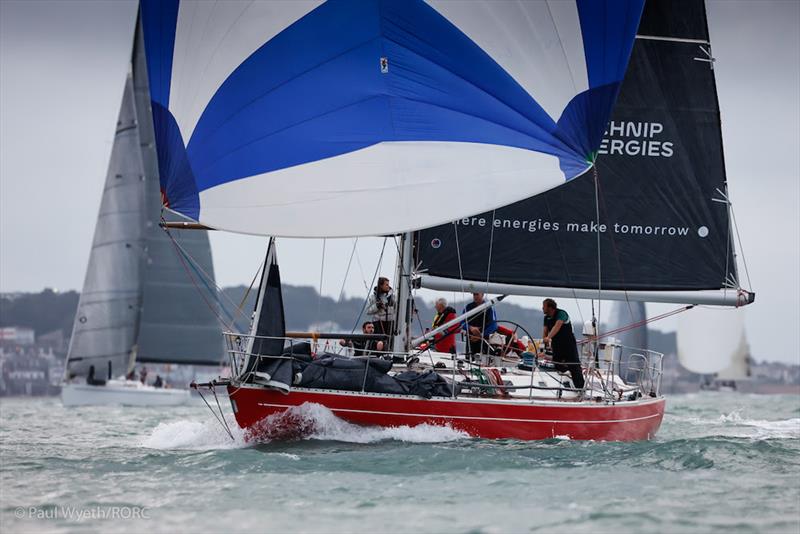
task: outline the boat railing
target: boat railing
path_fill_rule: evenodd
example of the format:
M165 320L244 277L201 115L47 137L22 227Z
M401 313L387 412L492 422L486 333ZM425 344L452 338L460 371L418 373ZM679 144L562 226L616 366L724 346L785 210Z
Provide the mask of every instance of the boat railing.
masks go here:
M663 353L638 347L631 347L615 342L600 343L596 352L591 344L584 353L582 360L583 366L587 368L587 382L590 388L596 387L599 380L600 389L612 396L630 395L633 390L637 391L640 396L660 396L663 373Z
M591 359L585 358L583 364L586 382L583 390L561 385L554 387L541 386L533 384L533 371L531 385L518 385L483 383L467 379L462 384L467 385L466 391L518 393L528 389L527 396L533 401L535 390L557 390L558 394L602 391L601 400L609 401L634 400L639 397L660 395L663 361L663 354L652 350L629 347L614 343L600 345L612 349L597 352ZM371 360L379 358L390 359L394 364L425 363L427 351L403 352L371 350L365 355L345 354L353 349L346 344L340 344L338 340L347 338L348 334L321 336L310 335L306 338L250 335L232 332L224 332L226 349L231 365L231 376L238 381L247 382L260 360L293 359L315 353L323 352L346 355L351 358ZM484 367L496 367L497 358L470 358L463 355L452 355L441 362L446 366L432 365L433 369L447 377L455 384L458 378L464 378L466 374L476 374L479 378ZM282 355L267 355L254 353L252 348L257 340L268 341L282 341ZM537 361L530 370L553 372L544 362ZM513 368L517 363L503 358L501 367ZM366 364L362 389L366 386L370 366ZM623 348L628 351L625 359L619 357ZM453 397L458 395L454 386ZM302 352L299 345L304 345Z
M361 359L367 359L379 357L405 362L410 355L405 352L398 352L369 349L369 355L361 356L346 354L348 350L352 351L352 347L339 344L340 339L374 339L378 340L386 336L376 335L340 334L319 334L309 333L308 337L284 336L262 336L232 332L224 332L225 347L231 366L231 373L233 377L241 377L246 374L248 362L251 357L259 359L294 359L298 356L309 354L300 350L301 344L307 346L310 340L315 355L319 351L335 354L347 355L352 358ZM252 349L256 341L282 341L283 347L281 355L267 355L255 353Z

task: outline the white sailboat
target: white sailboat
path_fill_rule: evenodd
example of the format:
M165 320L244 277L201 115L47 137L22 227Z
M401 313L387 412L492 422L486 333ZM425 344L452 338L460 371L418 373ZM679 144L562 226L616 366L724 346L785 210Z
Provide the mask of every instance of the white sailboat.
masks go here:
M737 382L747 380L750 376L750 352L746 337L743 312L710 308L700 308L679 319L677 330L677 347L679 360L682 366L692 372L704 376L701 388L709 390L735 390Z
M224 358L215 311L209 308L195 285L204 274L186 272L181 254L188 254L213 281L210 247L206 232L174 233L175 245L159 226L161 219L161 197L152 127L149 117L149 99L141 38L138 34L126 82L88 266L71 337L62 389L62 401L65 406L119 404L130 405L179 405L191 398L188 389L159 387L126 378L137 363L218 365ZM166 214L172 220L184 220L178 215Z

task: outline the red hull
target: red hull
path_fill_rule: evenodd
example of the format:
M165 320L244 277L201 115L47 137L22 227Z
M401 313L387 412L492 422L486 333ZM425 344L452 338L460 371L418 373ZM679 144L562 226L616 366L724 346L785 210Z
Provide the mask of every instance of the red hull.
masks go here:
M609 405L598 403L545 402L534 404L521 404L517 402L487 399L457 399L435 398L428 400L415 397L323 390L296 389L287 394L259 387L238 387L228 386L228 390L238 424L244 429L251 429L266 417L306 403L315 403L326 407L340 418L357 424L393 427L406 425L413 426L425 423L442 426L446 425L476 437L495 439L537 440L563 436L579 440L632 441L652 438L659 428L664 414L665 402L664 397Z

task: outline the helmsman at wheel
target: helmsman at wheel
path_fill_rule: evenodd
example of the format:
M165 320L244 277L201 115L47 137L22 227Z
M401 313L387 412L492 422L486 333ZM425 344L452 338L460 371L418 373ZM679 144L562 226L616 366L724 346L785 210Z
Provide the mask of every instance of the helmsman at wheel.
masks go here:
M584 379L578 354L577 346L569 316L566 311L558 308L556 302L549 298L543 301L542 309L544 314L542 339L544 343L550 345L553 353L553 361L557 370L561 372L569 371L574 385L577 389L584 389Z

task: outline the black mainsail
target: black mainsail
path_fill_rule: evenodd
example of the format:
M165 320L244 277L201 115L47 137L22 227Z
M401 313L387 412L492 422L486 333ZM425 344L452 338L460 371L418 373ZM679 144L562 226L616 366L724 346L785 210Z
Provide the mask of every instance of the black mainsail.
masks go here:
M735 290L739 286L730 225L719 110L705 9L702 0L673 3L662 0L647 1L624 82L596 160L597 188L591 171L558 188L490 212L418 232L417 259L422 271L421 286L442 289L458 289L464 280L494 292L515 292L513 286L566 289L586 298L596 297L598 288L603 288L603 298L700 302L702 291L717 290L708 298L715 303L743 303ZM671 292L671 296L657 296L659 292Z

